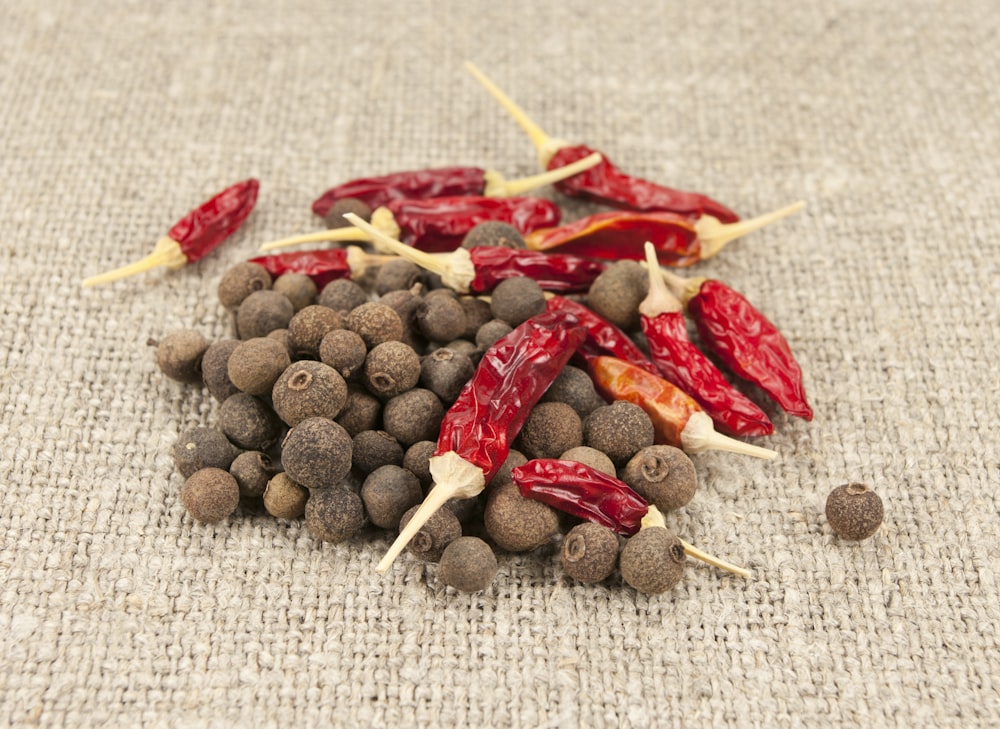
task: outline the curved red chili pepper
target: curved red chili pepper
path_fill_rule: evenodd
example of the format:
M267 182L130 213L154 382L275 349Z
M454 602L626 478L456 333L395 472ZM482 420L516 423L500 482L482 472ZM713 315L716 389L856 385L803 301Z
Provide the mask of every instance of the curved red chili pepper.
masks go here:
M332 280L351 277L352 270L348 262L348 250L340 248L283 253L252 258L248 261L262 266L275 278L286 273L301 273L309 276L320 290Z
M603 355L612 355L617 358L630 363L652 374L658 374L657 368L624 332L617 326L584 305L556 294L547 300L547 310L552 311L563 311L573 314L587 330L587 339L580 349L581 354L588 358Z
M379 176L355 179L330 188L312 203L312 212L324 218L336 201L347 198L359 199L373 209L396 199L420 199L451 196L482 195L486 182L486 170L480 167L455 166L440 168L406 171Z
M543 290L562 293L585 292L607 266L602 262L567 254L552 254L541 252L490 246L469 248L469 252L475 271L475 277L469 287L472 292L485 293L492 291L501 281L511 278L524 276L535 280Z

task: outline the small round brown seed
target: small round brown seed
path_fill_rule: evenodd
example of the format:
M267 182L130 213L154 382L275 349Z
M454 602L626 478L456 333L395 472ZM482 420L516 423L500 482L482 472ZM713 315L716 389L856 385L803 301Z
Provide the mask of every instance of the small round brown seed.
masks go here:
M417 308L415 316L416 323L420 333L430 341L442 343L461 337L467 326L465 310L454 293L440 288L440 294L436 291L426 296Z
M462 306L466 316L466 326L465 331L461 334L461 339L468 340L474 340L477 332L480 327L494 318L490 308L489 302L474 296L460 296L459 301Z
M224 401L219 408L217 421L220 428L232 442L241 448L251 450L266 451L281 437L282 424L268 403L257 397L240 392Z
M365 430L372 430L378 428L381 419L382 403L373 395L359 385L349 384L348 393L344 407L335 419L352 437Z
M314 417L302 421L289 431L282 444L282 462L289 476L297 482L311 489L319 489L335 486L345 478L350 471L352 459L352 439L343 427L326 418Z
M526 243L523 236L517 228L510 224L499 221L485 221L472 227L463 239L461 246L465 249L486 246L519 249L525 249Z
M319 349L319 360L332 367L346 380L350 380L360 373L368 352L367 348L360 336L355 332L345 329L336 329L327 333L322 339Z
M476 592L487 588L495 577L498 567L496 557L487 543L476 537L464 536L451 541L445 548L441 556L436 576L442 583L464 592Z
M318 297L317 303L332 309L345 316L356 307L360 306L368 301L368 294L359 284L352 280L344 278L331 281L323 288Z
M617 477L617 472L614 464L606 454L594 448L587 446L580 446L569 449L557 457L562 460L569 460L579 462L613 477Z
M272 279L267 270L259 264L246 261L235 265L224 273L218 285L217 292L219 303L228 310L236 309L251 294L257 291L272 289Z
M422 440L412 444L406 450L403 457L402 466L415 475L424 489L429 488L434 481L429 468L429 460L437 448L436 442L429 440Z
M562 370L541 398L541 402L563 402L571 406L581 418L584 418L597 408L607 404L601 396L597 393L590 375L582 369L568 364Z
M173 456L176 468L186 479L199 470L211 467L224 470L229 468L239 452L222 431L212 428L197 426L186 430L180 435L173 448Z
M577 525L570 530L562 542L560 553L561 564L565 572L578 581L586 583L598 582L608 577L613 572L618 560L619 544L617 535L606 527L592 523L586 522Z
M188 477L182 489L181 498L186 510L196 521L208 524L217 523L234 513L239 503L239 488L234 477L226 470L210 467L198 470Z
M435 393L444 403L449 405L455 401L462 389L475 372L475 367L468 355L461 354L447 347L442 347L423 357L420 362L420 384Z
M378 302L367 302L354 308L345 318L345 327L359 335L369 349L379 344L390 341L401 341L403 334L403 324L395 310L385 304Z
M240 391L231 381L228 374L228 360L234 350L240 345L240 341L235 339L224 339L219 341L212 343L204 353L201 365L203 381L213 399L221 402Z
M580 417L572 407L564 403L556 402L546 402L535 405L524 424L519 436L520 450L530 458L556 458L566 450L583 445L583 426Z
M270 332L265 336L268 338L277 341L283 345L291 358L291 354L292 354L288 335L288 331L285 327L281 329L277 329Z
M372 347L366 357L362 372L362 381L370 392L385 401L390 399L416 386L420 377L420 359L412 347L400 341L386 341Z
M648 273L638 262L630 260L621 260L611 264L595 279L590 288L587 299L587 305L599 314L627 332L635 331L640 325L638 306L648 293Z
M331 419L337 417L346 403L348 390L346 382L337 371L322 362L310 360L300 360L289 365L274 384L271 395L275 410L281 419L290 426L294 426L308 418L319 417Z
M510 448L507 456L490 482L491 487L506 483L512 483L512 478L511 469L524 465L528 459L522 452L514 448Z
M423 497L418 478L402 467L394 465L385 465L371 472L363 483L360 494L371 522L378 527L393 529L397 528L402 515L411 507L420 503Z
M397 396L386 402L382 412L383 428L406 447L421 440L436 440L445 411L440 399L430 391L423 388L414 388Z
M670 589L680 582L683 575L686 559L683 546L678 538L666 528L657 526L642 529L626 541L619 558L619 566L624 581L638 591L647 594L660 594Z
M309 495L309 491L290 477L285 472L274 474L268 483L263 494L263 502L266 511L274 517L284 519L297 519L302 518Z
M236 479L242 498L258 498L262 497L268 483L274 472L272 461L265 453L257 451L247 451L238 455L229 468L229 472Z
M340 314L334 310L324 306L316 305L311 305L296 313L288 323L289 343L294 359L319 359L319 350L322 340L328 332L343 329L343 320Z
M500 282L492 292L490 307L494 318L502 320L515 327L531 317L546 311L546 300L543 291L537 282L527 277L515 277Z
M190 384L202 382L201 366L202 358L211 343L200 332L189 329L173 331L155 344L157 365L164 375L178 382Z
M630 402L621 400L597 408L590 413L584 423L584 444L600 450L609 456L616 466L622 466L642 448L653 445L655 434L653 425L649 417L642 408Z
M356 493L345 488L335 487L311 492L305 507L305 523L311 534L322 541L336 544L345 541L360 531L365 524L365 515L362 500Z
M240 391L253 395L261 396L270 394L274 384L291 362L287 349L280 341L267 337L244 339L228 358L227 369L229 379Z
M328 211L324 218L326 224L328 229L334 229L344 227L350 227L351 223L343 216L348 213L352 213L363 219L365 222L369 222L373 211L369 205L362 200L355 198L342 198L335 201Z
M462 536L462 526L460 520L450 509L442 508L435 512L412 538L407 546L407 550L412 554L425 561L435 562L439 561L444 550L449 543ZM403 529L419 508L419 504L411 507L404 513L399 522L399 530Z
M693 461L680 449L667 445L652 445L644 448L635 454L625 466L621 479L649 502L655 504L661 512L672 511L689 503L694 496L697 488L697 476Z
M383 430L365 430L353 436L353 467L368 475L383 466L389 465L401 466L404 455L404 450L397 440Z
M526 498L520 494L517 486L513 482L491 486L484 513L484 524L487 532L500 548L512 552L523 552L535 549L551 540L559 531L559 514L551 507L541 502Z
M478 347L483 350L487 349L504 336L511 332L513 328L510 324L499 319L493 319L480 327L477 331L475 338L475 342Z
M403 290L408 290L421 281L422 269L410 261L398 257L379 266L374 279L374 290L377 296L383 296L390 291Z
M259 337L264 337L274 330L287 328L288 324L295 312L294 307L290 300L282 294L269 290L261 290L251 294L240 304L236 314L236 326L239 338L244 340Z
M884 519L884 509L882 500L869 486L859 483L851 483L834 488L827 498L825 511L828 522L835 533L844 540L863 540L873 535L878 529Z
M274 281L272 290L284 295L292 302L294 310L298 312L307 307L316 303L318 292L316 284L307 274L290 272L278 276Z

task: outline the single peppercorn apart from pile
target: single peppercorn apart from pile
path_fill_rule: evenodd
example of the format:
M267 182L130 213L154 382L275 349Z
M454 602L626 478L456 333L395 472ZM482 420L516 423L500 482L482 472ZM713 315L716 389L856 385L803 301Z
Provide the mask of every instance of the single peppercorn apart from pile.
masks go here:
M622 480L649 502L655 504L661 512L668 512L679 508L689 503L694 496L697 488L697 475L693 462L681 449L667 445L653 445L642 449L631 458L623 470Z
M652 526L642 529L626 541L619 558L619 567L624 581L638 591L647 594L661 594L677 585L683 576L686 559L684 548L679 538L663 526Z
M531 317L546 311L546 299L543 291L537 282L527 277L514 277L500 282L492 292L490 306L493 317L506 322L514 328Z
M873 535L878 529L884 519L884 509L882 500L869 486L859 483L851 483L836 487L827 498L825 511L827 519L832 529L840 538L848 540L863 540Z
M496 557L487 543L476 537L464 536L451 541L442 553L436 575L442 583L464 592L477 592L485 589L492 583L498 568Z
M290 477L285 472L274 474L268 483L263 494L263 500L264 506L268 513L277 518L292 520L302 518L309 495L309 491Z
M239 453L239 449L233 445L222 431L202 426L197 426L186 430L180 435L173 448L173 456L176 467L186 479L199 470L211 467L224 470L228 470Z
M290 426L294 426L309 418L318 417L332 419L337 417L347 401L348 387L343 377L331 367L321 362L312 360L300 360L289 365L274 384L271 393L274 408L280 419Z
M159 368L170 379L186 384L200 383L202 381L201 364L203 356L211 344L199 331L188 329L173 331L158 342L150 339L150 344L156 347L156 361Z
M257 291L268 290L272 288L272 279L268 271L259 264L247 261L236 264L224 273L218 285L217 292L219 303L228 310L235 310L251 294Z
M345 488L336 487L312 492L305 506L305 525L312 535L322 541L336 544L345 541L353 536L361 530L365 522L364 506L360 496Z
M460 520L450 508L442 508L434 513L415 535L407 545L408 551L421 560L433 562L438 562L448 544L462 536L462 526ZM418 509L420 505L414 505L405 512L399 522L399 529L403 529Z
M606 578L613 572L618 561L619 541L615 533L606 527L588 522L584 522L573 527L567 534L562 543L560 551L560 559L562 567L567 574L580 582L589 583L598 582Z
M244 340L238 345L228 358L227 369L229 379L240 391L253 395L261 396L270 394L275 382L291 363L287 348L279 341L265 337Z
M219 522L230 516L238 507L240 494L238 485L234 477L228 471L218 468L210 467L197 470L186 480L181 493L182 502L192 518L201 523L211 524Z

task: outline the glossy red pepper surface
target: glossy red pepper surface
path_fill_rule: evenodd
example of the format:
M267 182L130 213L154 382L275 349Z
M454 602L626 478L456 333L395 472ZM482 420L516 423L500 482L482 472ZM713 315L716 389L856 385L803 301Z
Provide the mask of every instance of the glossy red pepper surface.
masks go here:
M647 180L625 174L602 154L601 163L566 180L556 184L557 189L567 195L583 197L604 204L623 209L642 211L668 211L695 218L709 214L724 223L739 221L739 216L727 207L702 194L672 189ZM562 146L548 161L548 169L560 167L592 154L595 150L583 145Z
M168 233L168 237L178 243L189 264L197 261L209 253L240 227L255 206L259 188L259 181L251 178L230 186L187 214L175 223Z
M739 376L758 385L789 414L811 421L813 412L806 399L801 369L796 361L786 340L776 327L741 294L718 280L707 279L701 285L697 293L687 301L688 310L695 322L702 342Z
M348 262L347 249L331 248L319 250L301 251L270 255L251 258L249 262L261 265L275 278L285 273L300 273L309 276L320 290L332 280L351 277L352 272Z
M511 224L523 234L545 227L557 225L561 214L556 204L544 198L530 197L514 197L455 196L429 199L400 199L389 201L384 207L390 211L400 229L400 241L429 252L452 251L459 247L465 235L477 224L488 221L497 221Z
M454 166L438 168L398 172L380 176L355 179L330 188L312 203L312 211L324 218L336 201L347 198L355 198L364 202L373 209L397 199L421 199L452 196L481 195L485 187L485 169L477 167Z
M698 402L721 430L731 435L746 436L760 436L772 433L774 426L763 411L745 395L728 382L719 370L689 339L684 315L680 312L663 312L654 317L641 316L641 325L649 346L651 358L664 378L689 394Z
M602 262L567 254L558 254L490 246L473 247L469 251L476 275L469 287L472 292L485 293L493 290L500 281L515 277L527 277L536 281L543 290L562 293L585 292L607 266Z
M648 511L648 503L624 482L584 464L575 461L552 459L535 459L512 469L512 477L524 497L542 502L556 509L604 526L622 535L630 536L639 531L642 519Z
M561 370L585 336L585 331L571 314L560 312L545 312L529 319L493 344L484 354L476 370L444 417L434 455L452 452L483 470L487 484L508 456L511 441L516 437L533 407Z
M559 295L550 297L547 301L547 310L552 311L561 311L573 314L587 330L587 338L580 351L590 357L605 355L610 355L633 364L653 374L659 373L657 368L621 329L584 305Z

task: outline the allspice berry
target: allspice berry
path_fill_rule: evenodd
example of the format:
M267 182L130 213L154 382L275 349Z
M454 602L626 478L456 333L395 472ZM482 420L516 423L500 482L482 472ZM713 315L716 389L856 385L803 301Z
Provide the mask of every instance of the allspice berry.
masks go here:
M417 326L421 334L430 341L444 343L461 337L466 329L467 323L465 310L454 294L442 289L440 294L425 296L417 308L415 317Z
M500 484L512 482L512 469L524 465L528 459L522 452L514 448L510 448L506 458L499 468L490 482L490 487L495 486Z
M334 310L324 306L316 305L311 305L296 313L288 323L289 345L294 357L298 359L320 359L319 350L322 339L327 333L343 328L343 320L340 314Z
M212 397L219 402L223 402L232 395L240 391L231 381L228 374L228 360L234 350L242 343L235 339L224 339L212 343L204 353L201 364L203 382Z
M465 592L476 592L487 588L495 577L498 567L496 557L487 543L476 537L464 536L451 541L445 548L441 556L436 578L444 584Z
M369 205L362 200L357 198L342 198L335 201L329 209L324 219L328 229L332 229L348 227L352 224L343 216L347 213L352 213L363 219L364 221L369 222L373 211Z
M294 426L309 418L319 417L331 419L336 418L346 403L348 391L347 384L341 375L331 367L321 362L312 360L300 360L289 365L274 384L271 393L274 408L281 420L290 426Z
M404 450L397 440L383 430L365 430L353 436L353 467L364 473L368 474L385 465L401 466L404 455Z
M386 402L382 411L383 428L406 448L420 440L436 440L445 411L440 399L429 390L417 387L407 391Z
M882 500L868 485L860 483L851 483L834 488L827 498L825 510L827 519L832 529L840 538L848 540L863 540L873 535L878 529L884 519L884 509Z
M242 497L249 498L261 498L274 471L273 465L270 458L264 453L259 451L246 451L237 456L229 468L229 472L236 480Z
M305 506L305 525L313 536L322 541L332 543L340 543L350 538L361 530L365 522L365 515L362 500L356 493L345 488L335 487L311 492Z
M186 479L201 469L212 467L224 470L229 469L234 460L239 454L239 449L233 445L222 431L210 427L197 426L186 430L180 435L173 448L173 459L178 470Z
M475 373L475 367L470 357L447 347L442 347L423 357L420 362L420 384L433 392L445 403L449 405L455 401L462 389Z
M240 391L253 395L261 396L270 394L274 384L291 362L287 349L280 341L266 337L260 337L245 340L237 346L228 359L227 370L229 379Z
M354 309L369 301L368 294L358 283L350 279L345 278L334 280L328 283L319 294L317 301L318 304L332 309L345 316Z
M219 427L232 442L241 448L249 450L266 451L278 440L282 431L282 424L269 404L260 398L241 392L225 400L219 408L217 420Z
M606 474L617 478L617 471L614 464L606 454L594 448L587 446L578 446L568 450L558 456L559 460L569 460L579 462Z
M494 318L502 320L514 327L519 325L529 318L546 311L546 301L544 293L538 283L530 278L521 276L508 279L500 282L494 289L492 293L490 307Z
M156 347L156 362L163 374L173 380L187 384L193 384L202 382L201 366L202 358L211 343L200 332L190 329L182 329L170 333L158 342L150 340Z
M352 439L342 426L326 418L314 417L302 421L289 431L282 444L282 462L288 475L298 483L310 489L330 488L341 482L350 471L352 460Z
M648 272L635 260L620 260L609 265L592 283L588 293L587 305L596 312L626 332L634 331L640 327L639 305L648 293Z
M378 302L367 302L356 307L346 316L344 324L346 328L358 334L370 349L381 343L391 341L401 341L403 334L403 323L396 311L385 304Z
M367 354L362 372L362 380L368 390L384 401L392 398L416 386L419 381L421 368L420 359L412 347L400 341L386 341L373 346Z
M562 543L560 553L561 565L566 573L580 582L589 583L598 582L608 577L613 571L618 561L619 543L617 535L606 527L594 523L584 522L573 527L567 534Z
M198 470L189 476L182 487L181 498L187 512L198 522L209 524L220 522L235 512L239 503L239 487L234 477L228 471L218 468L211 467Z
M433 482L429 467L429 461L437 447L436 442L431 440L422 440L412 444L406 449L401 465L416 476L424 489L429 489Z
M565 403L571 406L581 418L584 418L597 408L607 404L605 400L597 393L590 375L584 370L571 365L565 365L541 398L542 402L556 401Z
M647 594L660 594L674 587L682 578L686 561L684 549L678 537L665 527L653 526L642 529L626 541L619 558L619 567L624 581L638 591Z
M689 457L680 449L667 445L652 445L644 448L635 454L626 465L622 474L622 480L649 502L655 504L661 512L672 511L689 503L694 496L697 488L697 476L695 466Z
M282 294L271 290L261 290L248 295L239 306L236 315L236 328L240 339L249 339L257 337L264 337L274 330L287 328L289 322L295 313L294 307L290 300Z
M490 246L517 249L525 249L526 243L523 236L517 228L510 224L500 221L485 221L477 224L467 232L461 244L463 248L470 248Z
M498 340L512 331L513 327L508 323L499 319L492 319L481 326L477 331L475 338L475 343L480 349L485 350L491 346Z
M265 267L259 264L246 261L234 265L224 273L218 285L217 292L220 304L228 310L235 310L251 294L257 291L272 289L272 279Z
M642 448L653 445L655 434L654 427L649 417L642 408L628 401L621 400L594 409L584 421L584 444L606 453L617 466L622 466Z
M319 351L319 360L335 369L346 381L356 377L361 371L367 356L368 350L364 342L358 334L347 329L336 329L327 333L320 342Z
M282 472L274 475L267 484L263 494L263 502L266 511L274 517L284 519L298 519L302 517L310 492L304 487L293 480L287 473Z
M487 532L500 548L510 552L523 552L535 549L551 540L559 532L559 516L555 509L541 502L523 497L514 482L492 485L484 512L484 524Z
M565 451L583 445L583 426L580 417L572 407L564 403L556 402L536 403L524 424L519 436L520 450L530 458L556 458Z
M359 385L349 384L347 397L344 407L335 419L349 434L352 438L360 432L377 428L381 420L382 404L376 397Z
M490 308L489 302L475 296L468 295L459 297L459 301L462 306L466 316L466 328L460 338L470 341L474 340L479 327L494 318Z
M421 560L433 562L439 561L447 545L462 536L462 526L460 521L453 511L447 508L442 508L433 513L427 521L412 538L406 547L408 551ZM399 520L399 529L403 530L420 506L417 504L408 509Z
M375 470L368 475L362 486L360 495L370 520L375 525L382 528L396 529L403 514L414 505L418 505L424 499L418 478L402 467L394 465L385 465Z
M302 273L289 272L278 276L273 283L272 290L284 295L292 302L294 310L298 312L307 307L316 303L318 292L317 284L307 275Z
M420 282L422 274L422 269L414 263L402 258L395 258L379 266L374 278L374 291L378 296L382 296L391 291L411 289L414 285Z

